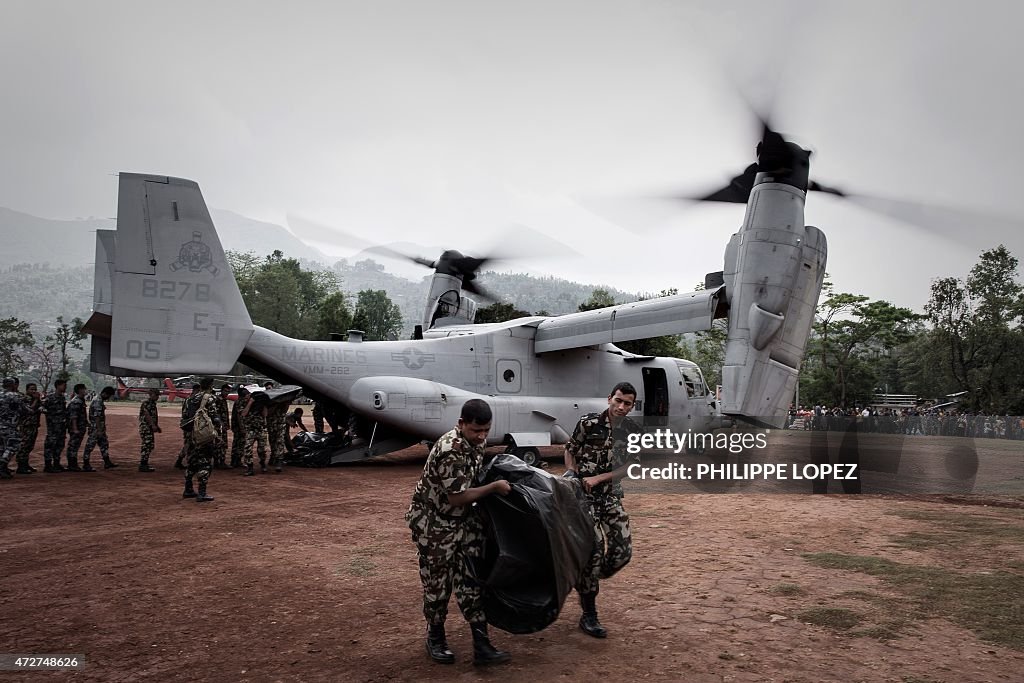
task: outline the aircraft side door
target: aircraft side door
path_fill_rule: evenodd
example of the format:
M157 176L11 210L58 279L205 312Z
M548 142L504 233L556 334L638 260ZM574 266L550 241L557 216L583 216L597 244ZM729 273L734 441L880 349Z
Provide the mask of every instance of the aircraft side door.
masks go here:
M649 426L664 426L668 425L669 405L669 396L666 372L663 368L653 367L643 367L642 371L644 398L643 409L645 424Z

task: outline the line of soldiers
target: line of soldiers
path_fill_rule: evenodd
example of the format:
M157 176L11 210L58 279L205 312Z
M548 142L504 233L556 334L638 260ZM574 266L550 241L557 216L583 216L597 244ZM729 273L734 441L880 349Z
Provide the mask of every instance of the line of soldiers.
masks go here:
M19 380L15 376L2 379L3 390L0 399L0 479L9 479L14 476L7 466L13 456L17 463L16 475L32 474L38 471L29 464L29 456L36 443L42 415L46 415L46 435L44 443L44 472L93 472L91 457L93 451L98 445L106 469L118 467L110 458L106 430L105 403L114 393L113 387L106 387L86 406L86 385L76 383L70 403L65 400L67 380L57 379L52 392L43 397L34 383L27 383L25 393L19 392ZM81 468L78 463L78 451L84 439L85 443ZM61 452L65 453L67 467L61 464Z
M0 479L10 479L16 474L31 474L38 471L29 464L29 455L36 446L42 415L46 415L46 433L44 445L44 472L92 472L91 455L98 445L105 469L118 467L110 458L106 426L106 402L116 393L113 387L106 387L90 402L86 401L86 385L75 384L70 402L66 400L67 380L57 379L51 392L43 397L34 383L27 384L24 393L20 392L18 377L3 378L3 391L0 395ZM267 456L277 472L281 471L286 454L291 453L290 427L306 431L300 407L288 413L288 404L259 405L244 387L240 387L233 409L228 408L229 385L223 385L218 395L210 395L220 437L211 456L216 467L227 468L228 430L232 432L231 467L246 466L246 475L255 474L252 453L255 444L262 472L267 472ZM160 389L151 389L140 407L138 418L140 442L139 472L154 472L149 460L155 446L155 434L161 433L157 404ZM184 470L191 447L189 429L183 424L183 444L175 465ZM187 399L182 405L183 423L190 404ZM193 386L193 396L203 393L199 383ZM80 467L77 456L84 440L85 444ZM13 458L18 468L13 473L7 466ZM65 456L66 466L61 463L62 452Z

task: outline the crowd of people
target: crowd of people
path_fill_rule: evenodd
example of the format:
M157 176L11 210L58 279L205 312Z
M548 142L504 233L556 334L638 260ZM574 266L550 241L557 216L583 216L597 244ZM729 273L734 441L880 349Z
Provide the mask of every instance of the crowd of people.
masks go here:
M790 411L790 419L787 425L790 429L845 431L853 420L859 431L892 434L1024 440L1024 416L1003 416L979 414L963 411L930 410L926 408L879 408L871 407L844 409L817 405L812 408L799 407Z
M192 394L182 402L180 422L183 442L175 466L186 471L185 497L195 497L198 501L213 500L205 492L210 469L244 467L246 476L255 475L254 447L262 474L271 466L278 473L292 450L291 430L307 431L301 406L289 411L290 403L260 401L244 387L238 387L236 400L230 405L231 385L225 384L215 393L212 378L204 378L192 387ZM28 383L21 392L18 377L3 378L3 391L0 395L0 480L37 473L29 460L36 447L44 415L43 471L48 473L69 472L94 472L91 455L98 448L105 470L119 466L110 458L105 405L115 394L114 387L106 386L89 400L85 384L75 384L68 400L66 380L58 379L49 393L42 395L35 383ZM140 444L138 471L146 473L156 471L149 462L158 434L162 433L158 405L161 390L153 388L140 406L138 416ZM195 428L198 419L209 420L215 433L213 438L198 443ZM316 429L323 431L324 416L317 405L313 410ZM192 479L198 479L200 489L198 493L193 490ZM17 466L13 473L9 467L12 458ZM266 382L265 389L273 389L273 382Z

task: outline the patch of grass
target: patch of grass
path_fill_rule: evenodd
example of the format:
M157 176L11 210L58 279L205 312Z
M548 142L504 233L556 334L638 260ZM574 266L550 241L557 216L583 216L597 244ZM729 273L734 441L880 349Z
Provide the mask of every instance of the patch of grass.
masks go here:
M933 615L948 618L975 632L980 638L1020 650L1024 649L1024 576L1001 571L986 573L961 573L945 569L902 564L878 557L847 555L832 553L803 554L806 560L820 567L865 573L879 578L910 598L916 610L923 616Z
M770 592L776 595L789 596L798 595L802 595L806 593L806 591L801 585L790 583L783 583L775 586L770 589Z
M350 559L347 569L348 573L357 576L365 577L366 576L373 576L376 572L377 565L367 557L363 556L357 556Z
M910 549L923 549L936 547L946 545L954 541L956 535L952 534L940 534L916 532L910 532L901 536L893 537L892 541L894 545Z
M1024 544L1024 519L1021 515L1003 515L1003 519L971 514L914 510L900 510L890 514L906 519L929 522L941 527L941 533L933 534L914 532L897 537L894 542L909 547L929 547L949 544L993 546L1006 543L1015 544Z
M797 619L806 623L827 627L836 630L847 630L862 622L862 617L852 610L846 608L820 607L803 610L796 614Z

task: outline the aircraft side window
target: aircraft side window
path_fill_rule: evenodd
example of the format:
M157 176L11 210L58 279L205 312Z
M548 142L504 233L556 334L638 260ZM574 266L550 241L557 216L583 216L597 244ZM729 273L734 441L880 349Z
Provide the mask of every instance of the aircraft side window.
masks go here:
M683 378L688 397L702 396L706 395L706 389L702 378L699 372L696 368L680 367L680 372Z
M510 369L506 369L503 374L504 381L510 383L514 381L515 375L514 371Z

